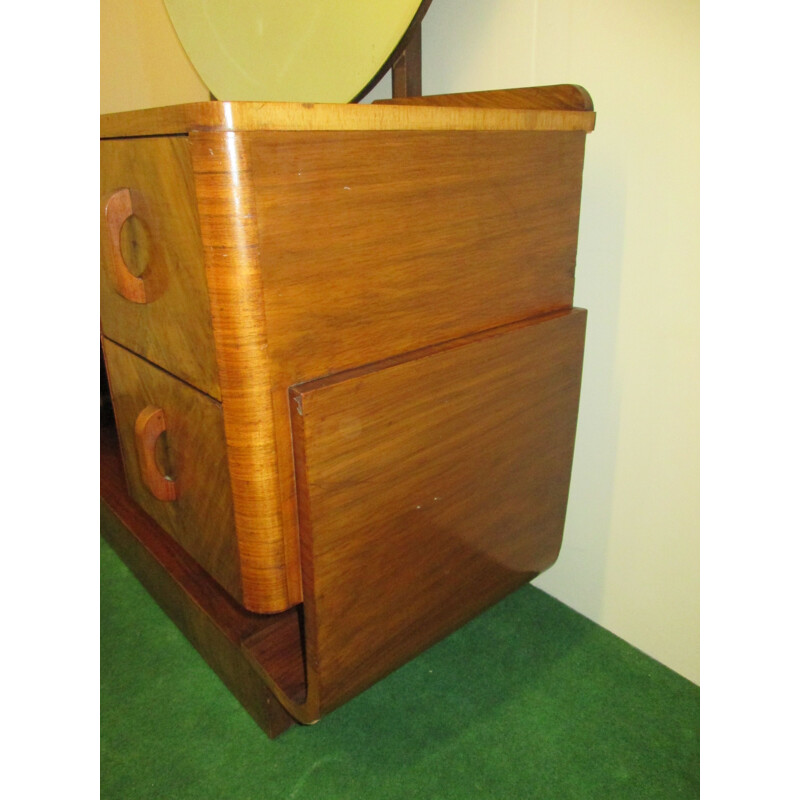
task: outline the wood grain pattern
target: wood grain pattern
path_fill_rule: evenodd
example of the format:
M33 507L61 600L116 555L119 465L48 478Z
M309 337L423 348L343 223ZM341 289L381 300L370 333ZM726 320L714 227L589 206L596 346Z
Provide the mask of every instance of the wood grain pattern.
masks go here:
M111 272L116 290L124 298L135 303L147 303L147 298L144 281L141 277L133 274L125 260L121 244L121 234L125 222L133 216L131 196L129 188L123 188L113 193L108 199L105 206L105 216L110 248Z
M293 384L572 305L584 144L583 133L518 134L514 133L319 133L312 134L262 133L249 135L260 239L278 464L285 526L294 525L294 471L286 390Z
M261 271L256 211L247 146L236 133L193 135L191 142L199 216L216 347L241 568L244 606L253 611L275 614L302 600L296 525L283 526L271 395L270 366L264 302L265 284Z
M130 495L163 528L234 597L241 602L243 596L239 568L239 558L232 511L232 504L221 409L219 403L110 341L104 340L103 347ZM169 469L179 480L180 491L173 502L157 499L142 479L137 454L135 423L141 412L149 406L161 408L169 421L168 450Z
M409 97L398 96L374 101L376 105L407 105L422 106L511 109L593 111L593 103L589 94L582 86L564 84L541 87L531 87L506 90L498 90Z
M282 614L264 616L245 611L132 500L126 490L121 456L113 429L101 428L101 533L162 608L261 727L273 739L295 722L285 709L301 703L305 695L305 686L299 611L294 608Z
M257 215L264 222L258 228L272 378L285 386L489 328L572 305L585 134L449 133L338 133L295 134L266 132L248 135Z
M208 296L206 286L191 167L186 139L172 138L101 142L101 322L104 335L219 399L220 393L217 376ZM127 189L131 200L131 212L148 233L147 263L141 276L146 288L146 303L132 302L118 293L115 282L115 264L119 251L113 247L106 228L105 208L108 200L121 189Z
M297 131L392 130L578 130L587 132L594 129L595 112L557 109L440 107L419 105L337 104L231 102L207 102L103 115L100 120L101 138L156 136L205 131L246 131L269 130Z
M292 417L297 463L309 674L309 704L325 714L556 561L562 537L575 436L586 312L573 310L499 329L402 359L293 387Z
M163 530L158 548L183 548L186 568L143 557L144 571L212 663L260 712L277 699L297 721L313 722L553 563L560 547L577 417L585 312L572 309L585 133L595 125L590 97L581 87L559 86L422 99L418 103L368 106L237 103L206 103L118 115L101 120L103 137L144 137L104 141L102 201L129 185L132 212L118 243L125 263L139 267L149 303L125 302L113 288L104 251L102 332L152 363L105 339L109 376L132 495ZM169 433L151 442L159 473L177 477L177 500L157 501L143 485L136 463L133 422L144 407L163 407Z

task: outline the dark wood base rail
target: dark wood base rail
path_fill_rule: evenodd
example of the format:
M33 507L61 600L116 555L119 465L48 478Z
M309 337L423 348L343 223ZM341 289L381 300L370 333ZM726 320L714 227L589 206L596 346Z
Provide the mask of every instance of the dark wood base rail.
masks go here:
M305 688L299 613L296 608L279 615L260 615L246 611L221 589L128 495L114 426L103 426L101 430L101 534L150 594L269 737L275 738L295 722L277 699L266 676L268 670L298 702L302 701Z

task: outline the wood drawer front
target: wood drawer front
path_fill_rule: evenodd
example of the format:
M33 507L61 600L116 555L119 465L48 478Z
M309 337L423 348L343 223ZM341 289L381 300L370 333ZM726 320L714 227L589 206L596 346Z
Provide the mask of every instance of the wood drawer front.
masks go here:
M574 310L478 335L415 355L294 387L291 394L307 629L308 663L316 665L319 678L310 677L310 697L324 713L388 673L554 562L562 540L576 428L586 313Z
M248 137L259 222L259 240L266 298L266 316L273 378L291 385L466 335L572 306L585 136L585 132L255 132Z
M193 175L186 137L101 140L101 322L103 334L218 399L220 395L202 245L193 186ZM133 290L126 289L123 280L134 284Z
M236 537L221 406L218 402L108 340L104 340L104 351L129 492L135 501L168 533L221 585L241 603L242 595L238 546ZM161 472L173 475L176 498L172 500L157 499L145 483L141 456L137 449L137 421L148 407L160 409L166 422L166 430L156 443L156 459Z

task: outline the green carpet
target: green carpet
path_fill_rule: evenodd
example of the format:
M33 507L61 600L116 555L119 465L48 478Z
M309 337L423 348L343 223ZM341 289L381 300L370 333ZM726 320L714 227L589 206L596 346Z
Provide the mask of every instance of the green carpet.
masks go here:
M250 799L327 800L513 798L619 800L699 798L699 688L535 588L526 586L313 727L295 726L274 741L267 738L168 619L105 542L101 543L101 789L106 800Z

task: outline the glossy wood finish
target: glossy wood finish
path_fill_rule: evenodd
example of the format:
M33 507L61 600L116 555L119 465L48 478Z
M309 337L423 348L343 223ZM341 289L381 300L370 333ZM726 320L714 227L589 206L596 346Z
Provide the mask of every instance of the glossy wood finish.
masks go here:
M238 133L197 133L191 140L200 222L219 367L224 419L240 558L244 603L251 610L273 614L301 601L298 545L295 525L282 525L273 417L270 390L270 367L264 299L268 281L262 277L256 207L247 146Z
M100 123L104 134L132 138L103 142L116 175L143 173L147 192L131 188L133 213L118 249L148 285L164 246L155 222L178 193L192 208L177 239L192 258L173 261L176 276L199 257L204 295L194 299L201 316L207 312L211 340L192 339L197 364L213 363L214 392L157 358L148 346L169 331L162 318L127 317L119 337L151 364L109 341L105 345L130 492L167 535L250 612L266 612L275 622L238 640L249 666L240 678L250 694L267 690L299 722L315 721L553 562L561 540L577 412L585 313L572 308L585 133L595 125L590 98L579 86L496 92L463 106L464 98L433 98L434 105L319 106L292 104L210 103L115 116ZM149 436L150 474L175 480L176 500L157 500L142 481L135 451L135 419L148 406L163 409L167 436ZM162 169L180 184L160 197L151 171ZM195 602L192 585L170 576L183 605ZM117 309L103 294L103 334L107 335ZM203 469L214 473L192 499L192 482ZM105 179L103 200L117 189L115 177ZM115 301L146 310L152 306L125 302L109 282Z
M295 382L321 376L503 324L572 305L585 135L581 133L384 133L261 133L247 135L256 212L263 223L258 230L272 380L284 389Z
M274 734L291 720L274 706L274 698L299 722L312 723L553 563L560 547L575 429L586 312L574 310L515 324L368 367L295 387L292 391L304 537L305 602L302 617L296 607L278 615L257 615L240 608L124 491L119 457L108 431L102 436L101 495L122 524L103 524L104 535L262 727Z
M293 430L298 464L300 524L302 533L308 661L316 668L309 674L309 704L318 700L322 714L360 691L556 561L562 537L575 436L586 312L574 310L489 332L403 358L295 387L292 391Z
M289 385L571 304L584 138L583 131L540 134L507 132L354 131L334 132L228 132L191 132L189 144L213 326L228 449L245 604L252 610L276 613L302 600L294 472L286 391Z
M241 602L243 598L221 408L219 403L107 339L103 348L130 495L155 520L234 597ZM142 411L149 407L160 408L169 424L164 461L158 472L173 475L179 489L174 500L158 499L143 479L137 452L136 423Z
M261 727L272 739L294 723L284 707L303 700L305 689L299 612L296 608L279 615L259 615L245 611L132 500L126 491L122 461L113 428L101 428L101 533L162 608Z
M101 142L101 322L104 335L218 399L220 395L202 248L200 237L191 163L186 138L169 137ZM144 283L147 303L133 302L118 293L115 275L126 232L120 222L122 242L115 249L108 231L105 212L108 201L124 189L131 198L130 210L145 238L141 279ZM131 250L140 245L128 243Z
M193 131L258 131L262 130L317 131L467 130L578 130L586 132L594 130L595 112L564 109L532 109L525 107L445 107L420 104L336 104L225 102L206 102L104 115L100 117L101 138L152 136L189 133Z
M285 529L295 528L294 465L289 427L288 387L294 384L572 305L584 144L582 132L538 134L457 132L342 133L269 133L247 134L258 218L270 222L258 227L263 276L277 457Z

